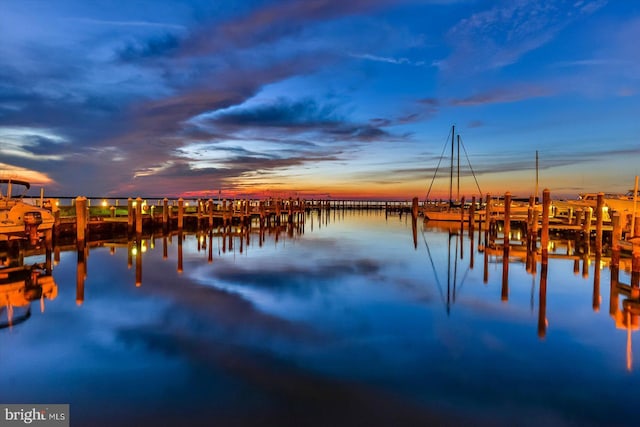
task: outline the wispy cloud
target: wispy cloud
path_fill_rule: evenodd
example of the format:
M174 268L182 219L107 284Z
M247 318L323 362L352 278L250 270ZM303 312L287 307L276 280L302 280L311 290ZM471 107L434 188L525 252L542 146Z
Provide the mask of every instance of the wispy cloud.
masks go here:
M453 106L474 106L487 104L516 102L533 98L545 97L556 94L556 90L546 86L528 85L518 85L514 86L509 86L501 87L464 98L452 99L448 103Z
M403 57L399 58L389 57L380 56L371 54L359 54L353 53L348 56L360 59L370 60L370 61L387 63L391 64L400 65L423 66L426 64L425 61L413 61L407 58Z
M454 72L466 75L504 67L516 63L524 54L539 48L554 39L560 31L582 16L593 13L605 5L605 1L583 1L573 2L569 0L519 0L515 1L502 2L488 10L476 13L462 20L450 30L447 37L453 49L452 54L447 58L436 63L440 68L450 73Z
M147 21L123 20L124 21L110 20L105 20L79 17L77 18L67 18L67 21L83 23L91 25L99 25L121 27L145 27L167 29L185 31L188 29L184 26L179 24Z

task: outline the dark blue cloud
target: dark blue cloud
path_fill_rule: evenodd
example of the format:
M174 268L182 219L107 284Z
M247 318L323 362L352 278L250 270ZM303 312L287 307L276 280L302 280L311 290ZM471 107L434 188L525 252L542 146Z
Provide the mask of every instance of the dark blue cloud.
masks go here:
M292 100L281 98L275 102L267 104L258 105L252 108L246 107L236 108L218 113L210 120L213 124L225 126L255 126L278 127L304 127L309 128L313 127L334 126L340 123L345 119L336 112L336 107L332 105L321 106L313 99Z
M143 41L131 41L118 51L118 58L123 61L127 62L131 61L133 62L141 59L159 57L171 54L177 50L180 44L180 40L178 36L167 32L166 34Z

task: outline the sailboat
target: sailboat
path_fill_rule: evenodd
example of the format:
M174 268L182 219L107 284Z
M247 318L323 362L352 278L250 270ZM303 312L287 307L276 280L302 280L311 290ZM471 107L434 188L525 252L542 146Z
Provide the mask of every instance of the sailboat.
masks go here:
M460 135L457 135L457 196L455 200L453 198L453 191L454 159L456 156L454 151L455 147L455 125L453 125L451 131L451 145L450 168L449 191L449 202L429 203L428 198L440 164L439 162L427 194L423 209L424 221L448 221L469 222L469 211L465 208L464 197L460 200L460 147L461 143L460 139ZM469 167L475 180L475 175L469 161ZM482 193L476 179L476 183L480 196Z

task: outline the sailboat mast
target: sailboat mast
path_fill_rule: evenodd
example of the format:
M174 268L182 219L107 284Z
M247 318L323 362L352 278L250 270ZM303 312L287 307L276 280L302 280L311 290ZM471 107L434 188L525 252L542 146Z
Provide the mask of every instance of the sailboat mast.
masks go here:
M450 175L449 202L450 206L453 199L452 198L452 192L453 172L454 152L455 130L455 125L452 125L451 149L451 154Z
M535 192L535 198L534 200L536 204L538 199L539 183L539 165L538 150L536 150L536 155L535 160L536 164L535 165L536 169L536 173Z
M458 133L457 138L457 194L456 201L460 201L460 136Z

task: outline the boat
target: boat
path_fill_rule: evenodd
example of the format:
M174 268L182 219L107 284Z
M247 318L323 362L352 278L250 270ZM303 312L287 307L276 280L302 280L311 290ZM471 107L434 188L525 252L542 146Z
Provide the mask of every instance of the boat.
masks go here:
M460 135L457 135L457 196L455 201L453 197L453 183L455 151L455 126L452 126L451 133L450 179L449 180L449 200L444 202L441 201L433 203L428 201L429 194L439 168L439 162L437 167L428 192L426 198L423 209L424 221L444 221L469 222L469 206L465 205L464 197L460 198L459 194L460 182ZM475 175L469 161L469 166L475 180ZM483 194L478 186L479 195Z
M28 239L34 244L41 238L51 231L54 225L55 220L52 212L48 209L25 202L24 196L31 186L29 182L16 179L0 179L0 240ZM16 196L13 195L13 190L16 185L23 188L22 194Z

